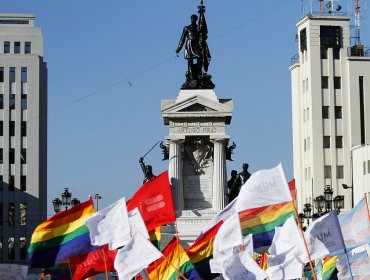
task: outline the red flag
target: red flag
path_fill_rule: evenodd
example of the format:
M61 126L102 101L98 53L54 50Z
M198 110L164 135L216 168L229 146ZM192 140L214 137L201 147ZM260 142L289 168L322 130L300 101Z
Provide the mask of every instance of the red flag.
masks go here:
M85 254L80 255L70 258L70 265L72 272L74 280L81 280L98 274L106 271L114 271L114 260L118 250L111 250L113 251L108 250L108 245L105 245L100 248L102 249L95 250Z
M172 193L168 177L168 173L169 172L165 171L158 176L152 179L145 183L133 196L127 203L127 207L128 211L132 211L133 209L137 207L141 214L146 225L148 231L152 231L157 227L162 225L176 221L176 217L174 207Z
M296 192L295 183L295 179L292 179L288 184L293 200L296 200Z

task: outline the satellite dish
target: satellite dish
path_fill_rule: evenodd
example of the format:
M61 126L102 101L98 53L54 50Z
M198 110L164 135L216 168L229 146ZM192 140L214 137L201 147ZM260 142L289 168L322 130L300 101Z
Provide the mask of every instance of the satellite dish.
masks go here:
M342 9L341 5L338 4L336 8L337 13L338 12Z
M328 10L330 10L332 6L331 7L331 3L329 0L326 4L327 11Z

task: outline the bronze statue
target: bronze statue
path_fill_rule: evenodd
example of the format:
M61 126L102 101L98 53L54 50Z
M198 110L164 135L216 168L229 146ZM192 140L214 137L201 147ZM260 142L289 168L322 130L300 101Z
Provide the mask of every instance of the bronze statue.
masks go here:
M239 188L245 184L250 177L251 175L248 170L249 166L249 164L245 163L243 163L242 168L242 172L239 173L237 179L238 180L240 180L239 185L240 183L240 187Z
M145 165L143 157L140 157L139 162L141 167L144 174L144 177L143 184L152 179L156 177L153 173L152 170L152 166L150 165Z
M199 20L197 25L198 16L194 14L190 17L191 21L190 25L184 27L176 52L178 54L185 44L184 58L188 60L188 70L186 74L186 81L181 88L184 89L192 89L196 88L207 89L213 89L214 85L211 81L211 76L207 74L211 58L211 55L206 41L208 37L208 30L204 14L205 12L205 7L202 0L200 6L198 6ZM197 63L193 63L195 59Z
M230 146L226 147L226 159L230 161L234 161L233 160L231 157L233 153L233 151L236 147L236 145L234 141L233 144Z
M231 190L229 194L229 202L231 202L234 198L238 196L239 193L241 188L247 181L250 177L251 175L248 170L249 166L246 162L242 166L243 170L239 174L235 175L235 171L234 173L232 173L232 177L228 182L228 188L230 188L229 185L230 183L231 189ZM236 170L231 171L233 172L234 171Z
M238 195L239 191L239 188L236 187L235 182L238 174L236 170L232 170L231 173L231 177L227 184L229 192L228 194L229 202L229 203L233 201Z
M163 157L162 161L168 160L169 158L169 150L167 146L163 144L163 140L162 142L161 140L160 147L162 151Z

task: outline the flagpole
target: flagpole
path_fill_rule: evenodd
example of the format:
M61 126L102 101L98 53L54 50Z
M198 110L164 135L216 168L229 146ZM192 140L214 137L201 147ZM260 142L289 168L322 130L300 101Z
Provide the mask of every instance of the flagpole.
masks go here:
M105 268L106 280L108 280L109 276L108 277L108 272L106 260L104 249L102 246L102 250L101 248L103 254L104 264Z
M370 215L368 203L367 195L368 194L364 193L365 203L366 201L366 208L367 206L369 221L370 219Z
M73 277L70 263L70 258L68 258L68 263L70 275L72 280L73 280Z
M179 242L178 228L177 223L177 219L175 222L175 230L176 234L177 246Z
M187 280L187 278L182 274L178 268L171 263L165 255L163 255L163 256L166 261L167 262L176 270L180 277L184 279L185 280Z
M297 210L293 199L292 202L291 200L293 206L296 217L303 240L309 261L310 266L313 276L314 280L317 280L313 264L311 258L305 238L301 223L300 222L297 211Z

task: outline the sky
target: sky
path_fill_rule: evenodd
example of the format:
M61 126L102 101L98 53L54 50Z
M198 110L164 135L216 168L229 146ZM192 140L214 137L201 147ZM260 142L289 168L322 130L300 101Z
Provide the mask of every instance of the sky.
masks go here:
M138 160L158 141L164 141L169 129L163 123L161 112L161 100L176 98L185 79L186 63L182 52L177 58L175 52L184 26L189 24L191 14L196 13L199 0L166 0L144 1L111 0L107 1L87 0L0 0L0 13L33 13L36 17L36 26L41 27L44 39L44 57L48 67L48 215L53 213L51 201L68 186L73 196L83 201L87 200L89 195L100 194L99 208L107 206L124 196L128 198L142 185L143 176ZM234 161L227 161L228 175L232 169L240 170L244 162L249 163L251 173L261 169L271 168L282 162L288 180L293 179L290 60L299 50L295 41L296 25L302 15L302 10L309 11L309 1L285 0L250 1L244 0L225 1L217 0L205 0L208 29L208 44L212 57L208 73L212 75L217 98L231 98L234 102L234 110L231 123L227 128L227 133L237 146L233 155ZM162 161L161 149L157 146L145 158L145 163L152 165L154 174L158 174L168 168L168 161ZM369 46L368 14L364 13L362 21L361 38L365 46ZM352 1L341 0L344 13L351 10ZM313 10L317 11L317 1L313 0Z

